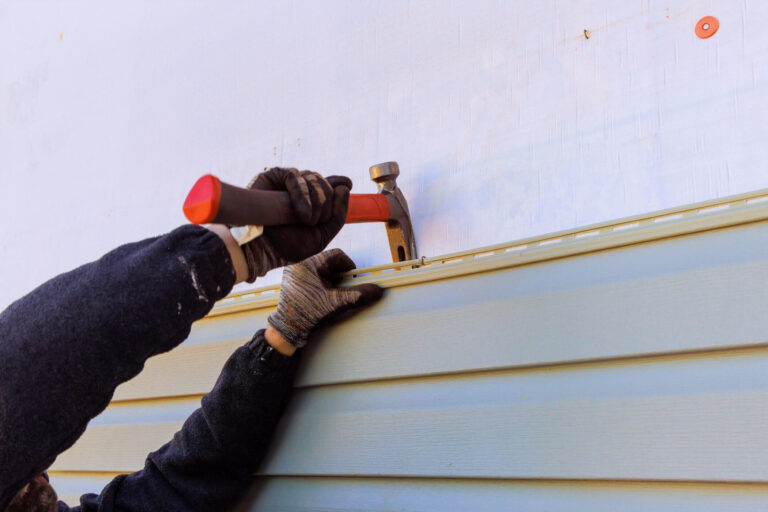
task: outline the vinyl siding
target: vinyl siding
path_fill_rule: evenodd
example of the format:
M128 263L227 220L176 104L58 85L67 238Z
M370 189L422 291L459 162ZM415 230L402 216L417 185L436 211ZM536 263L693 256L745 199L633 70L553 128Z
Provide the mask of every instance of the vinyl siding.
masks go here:
M387 268L361 270L352 282L374 280L389 288L385 301L319 334L297 382L296 393L262 473L252 510L617 510L764 510L768 499L768 265L768 206L754 194L526 241ZM144 373L119 389L111 406L90 424L87 434L54 465L53 482L66 497L97 490L116 473L140 469L147 453L167 441L210 388L228 354L262 325L275 303L275 289L222 302L209 317L198 322L182 348L150 360Z

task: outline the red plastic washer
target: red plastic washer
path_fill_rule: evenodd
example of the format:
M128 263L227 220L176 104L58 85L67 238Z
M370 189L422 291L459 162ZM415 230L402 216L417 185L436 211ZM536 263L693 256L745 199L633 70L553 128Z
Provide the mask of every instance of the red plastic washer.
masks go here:
M695 32L698 37L704 39L708 38L712 36L717 32L719 27L719 23L718 19L712 16L706 16L701 19L697 23L695 28Z

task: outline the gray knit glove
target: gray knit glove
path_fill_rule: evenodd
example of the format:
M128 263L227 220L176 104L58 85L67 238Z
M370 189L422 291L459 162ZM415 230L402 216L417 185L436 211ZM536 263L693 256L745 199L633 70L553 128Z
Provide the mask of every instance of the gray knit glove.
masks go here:
M302 224L264 227L263 235L242 246L249 272L247 281L251 282L275 268L300 261L323 250L341 229L346 219L350 191L352 184L351 179L341 176L330 176L324 179L320 174L310 171L299 171L293 168L280 168L276 167L267 170L254 178L247 188L266 190L284 190L288 192L295 212Z
M363 284L351 287L338 288L333 286L340 281L342 273L356 268L354 263L341 249L332 249L284 269L280 293L280 299L276 311L269 316L268 323L276 330L292 345L298 348L305 346L312 330L321 322L329 320L350 309L367 305L376 301L383 295L384 289L374 284Z

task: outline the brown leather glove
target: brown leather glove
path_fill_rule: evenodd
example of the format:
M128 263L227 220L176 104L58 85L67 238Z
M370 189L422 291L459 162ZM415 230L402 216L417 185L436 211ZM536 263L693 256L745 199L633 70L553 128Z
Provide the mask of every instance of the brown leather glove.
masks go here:
M329 320L350 309L367 305L377 301L384 294L384 289L374 284L363 284L351 287L338 288L333 285L340 281L342 273L356 268L354 262L340 249L331 249L284 269L277 310L269 316L268 323L276 330L292 345L298 348L305 346L310 333L319 323Z
M43 474L37 476L22 489L15 497L5 510L5 512L55 512L57 509L57 495L49 483L47 475Z
M284 168L274 167L256 176L247 188L266 190L286 190L289 194L295 212L303 224L265 227L262 235L254 240L242 246L249 269L248 282L252 282L270 270L292 263L296 263L322 251L341 229L346 219L350 190L353 184L349 178L341 176L332 176L325 178L312 171L299 171L293 168Z

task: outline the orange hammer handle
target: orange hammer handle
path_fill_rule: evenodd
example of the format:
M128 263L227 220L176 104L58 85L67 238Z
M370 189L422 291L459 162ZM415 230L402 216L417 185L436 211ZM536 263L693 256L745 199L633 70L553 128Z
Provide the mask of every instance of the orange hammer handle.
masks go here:
M390 217L390 206L387 197L382 194L351 194L350 197L346 223L358 223L387 221Z
M217 223L236 225L263 225L268 226L298 223L287 192L246 189L224 183L214 176L206 175L198 180L190 191L185 201L183 208L186 217L194 224ZM386 196L379 194L351 194L346 222L354 223L388 221L390 214L390 207Z

